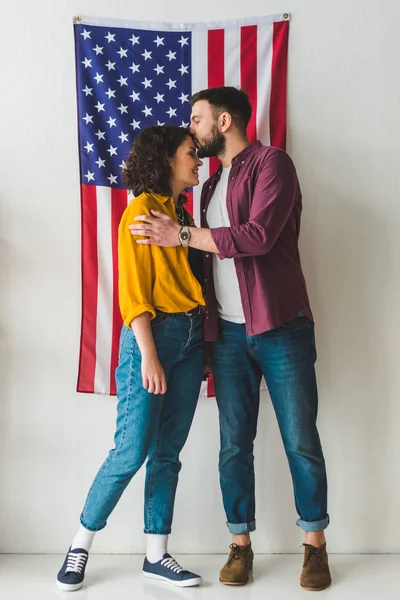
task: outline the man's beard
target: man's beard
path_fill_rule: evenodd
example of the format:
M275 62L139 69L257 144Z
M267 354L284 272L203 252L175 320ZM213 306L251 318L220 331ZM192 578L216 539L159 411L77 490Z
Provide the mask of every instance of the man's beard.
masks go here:
M214 124L208 137L204 138L203 142L201 144L197 139L198 153L198 158L204 158L221 155L225 152L226 141L224 136L218 129L217 125Z

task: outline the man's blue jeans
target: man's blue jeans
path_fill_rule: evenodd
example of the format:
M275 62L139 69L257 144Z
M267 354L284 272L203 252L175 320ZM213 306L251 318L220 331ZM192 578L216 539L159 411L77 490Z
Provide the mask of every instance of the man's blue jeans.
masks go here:
M219 410L221 445L219 464L220 480L228 528L232 534L240 534L255 530L255 493L253 443L256 435L259 406L259 391L262 374L264 375L275 412L289 464L293 482L296 508L300 518L297 523L304 531L318 531L326 528L329 522L327 511L327 485L325 463L316 424L318 403L317 387L315 373L316 349L313 323L305 317L299 317L284 326L255 336L247 336L244 325L231 323L220 319L220 339L214 345L213 369L217 402Z
M143 388L141 372L141 354L131 328L123 326L120 341L120 354L116 377L118 402L116 431L114 440L115 446L100 469L89 492L81 517L82 525L93 532L104 528L108 518L129 482L147 458L145 492L144 529L145 533L168 534L171 530L175 494L181 465L179 455L188 436L197 403L204 370L204 339L202 315L170 314L158 312L151 324L158 356L166 374L167 390L166 395L153 395Z

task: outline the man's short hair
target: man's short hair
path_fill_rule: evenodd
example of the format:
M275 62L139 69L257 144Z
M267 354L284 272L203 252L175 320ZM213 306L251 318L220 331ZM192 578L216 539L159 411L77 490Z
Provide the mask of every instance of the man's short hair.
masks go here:
M252 112L252 108L250 103L248 94L243 89L238 89L232 86L221 86L202 90L194 94L190 99L191 107L200 100L204 100L208 101L216 118L223 112L228 112L232 117L233 121L242 133L246 133L247 126L250 120Z

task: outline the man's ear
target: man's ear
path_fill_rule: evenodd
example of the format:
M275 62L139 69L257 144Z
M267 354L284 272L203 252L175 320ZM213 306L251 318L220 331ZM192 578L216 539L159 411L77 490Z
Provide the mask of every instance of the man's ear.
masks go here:
M232 124L232 118L229 112L223 112L219 117L218 121L219 123L219 128L222 133L226 132L230 127Z

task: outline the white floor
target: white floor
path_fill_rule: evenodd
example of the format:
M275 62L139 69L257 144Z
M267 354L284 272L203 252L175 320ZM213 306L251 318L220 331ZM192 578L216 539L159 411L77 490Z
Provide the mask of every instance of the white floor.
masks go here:
M298 583L302 557L298 555L258 555L255 560L254 581L243 587L222 586L218 581L219 570L224 560L223 556L188 555L176 557L184 567L199 572L203 577L203 586L196 588L180 589L164 584L143 579L141 573L142 558L135 555L91 555L84 587L76 593L59 592L55 584L55 577L64 557L56 555L0 555L0 600L45 600L73 598L77 600L226 600L286 600L312 598L335 600L400 600L400 555L330 555L333 584L330 589L315 594L301 590Z

